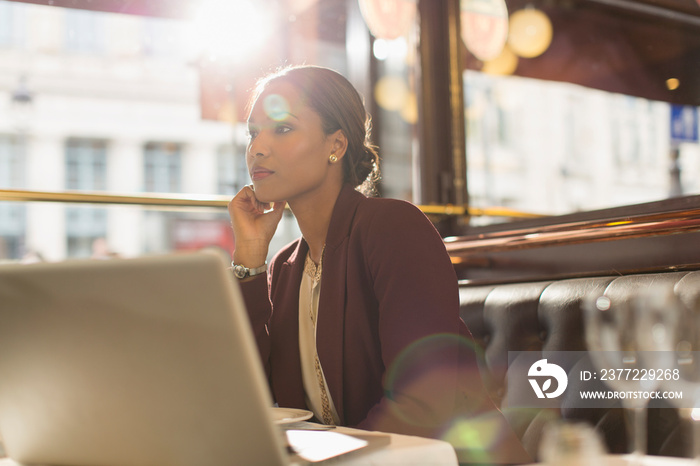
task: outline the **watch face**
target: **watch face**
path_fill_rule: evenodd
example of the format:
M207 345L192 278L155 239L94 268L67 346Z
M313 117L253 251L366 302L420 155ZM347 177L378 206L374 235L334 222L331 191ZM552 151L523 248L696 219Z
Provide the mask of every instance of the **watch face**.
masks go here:
M236 277L241 279L246 277L248 273L248 271L244 266L240 265L235 265L233 268L233 272Z

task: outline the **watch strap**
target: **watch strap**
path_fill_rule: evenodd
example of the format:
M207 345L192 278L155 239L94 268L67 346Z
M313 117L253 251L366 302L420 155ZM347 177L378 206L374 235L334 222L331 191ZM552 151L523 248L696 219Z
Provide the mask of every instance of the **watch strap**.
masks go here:
M234 274L237 278L241 279L258 275L264 273L267 269L267 263L265 263L261 266L252 269L240 264L235 264L233 261L231 264L232 270Z

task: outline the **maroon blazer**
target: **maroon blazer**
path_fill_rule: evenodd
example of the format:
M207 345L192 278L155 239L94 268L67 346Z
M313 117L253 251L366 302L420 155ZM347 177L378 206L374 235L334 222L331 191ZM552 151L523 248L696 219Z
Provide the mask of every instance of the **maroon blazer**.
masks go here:
M400 200L369 198L345 184L338 198L332 214L325 246L317 326L317 351L341 424L365 429L437 437L444 434L458 417L478 415L495 410L482 385L474 355L469 344L471 336L459 316L459 296L457 278L441 237L426 216L412 204ZM266 279L255 278L241 285L255 335L269 378L274 398L280 406L306 409L301 372L298 335L298 313L299 291L308 246L302 238L282 249L271 262Z

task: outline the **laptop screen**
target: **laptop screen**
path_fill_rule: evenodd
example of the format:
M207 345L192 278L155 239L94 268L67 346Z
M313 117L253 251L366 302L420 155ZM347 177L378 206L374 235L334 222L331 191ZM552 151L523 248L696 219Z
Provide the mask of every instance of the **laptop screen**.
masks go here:
M48 264L0 266L0 431L8 456L21 462L137 466L143 465L286 464L283 433L273 424L269 410L272 402L237 284L218 257L197 253L101 261L72 261Z

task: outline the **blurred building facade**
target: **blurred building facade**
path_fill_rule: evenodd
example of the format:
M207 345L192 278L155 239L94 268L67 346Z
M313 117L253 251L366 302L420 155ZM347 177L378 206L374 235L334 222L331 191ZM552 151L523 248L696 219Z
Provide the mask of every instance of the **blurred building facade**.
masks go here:
M202 81L207 75L201 55L192 46L185 21L51 7L0 0L0 189L126 193L218 194L230 197L249 181L244 158L246 139L244 124L202 119ZM682 194L700 194L700 151L697 107L678 108L667 102L594 89L580 85L519 76L491 67L489 59L463 69L467 186L470 206L481 208L500 206L527 212L552 215L652 201ZM374 140L380 147L383 177L381 195L416 201L419 145L417 23L395 40L371 37L355 0L280 2L290 8L277 20L284 39L276 56L257 57L274 65L305 63L331 67L345 74L364 96L374 119ZM126 256L215 246L229 253L233 245L225 210L176 211L135 206L90 206L62 203L0 203L0 259L43 258L48 260L116 254ZM299 236L299 231L289 213L279 228L270 252ZM674 137L672 125L688 126ZM495 220L472 217L471 224ZM235 93L244 95L247 88L238 86Z
M186 46L183 23L175 20L131 16L0 1L0 188L51 191L77 190L89 192L134 193L188 193L232 195L249 181L244 161L245 130L225 122L203 120L200 116L199 75L195 60ZM97 245L106 242L110 251L123 256L215 245L228 250L232 245L226 212L181 212L123 206L89 206L60 203L22 203L0 202L0 258L16 259L32 253L49 260L98 255Z

